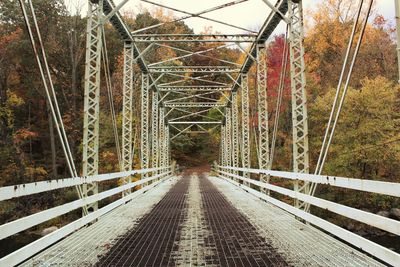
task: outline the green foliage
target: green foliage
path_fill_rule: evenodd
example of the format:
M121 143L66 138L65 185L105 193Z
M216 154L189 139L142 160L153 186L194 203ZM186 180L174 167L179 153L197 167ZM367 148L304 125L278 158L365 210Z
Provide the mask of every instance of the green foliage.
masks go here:
M330 174L369 179L384 178L390 180L396 180L400 166L399 162L400 152L398 127L399 123L398 107L399 99L399 86L383 77L378 77L372 80L366 78L361 82L362 86L359 90L349 88L345 103L342 112L324 171ZM317 98L310 108L310 123L311 147L320 148L323 135L333 100L335 90L331 89L327 94ZM314 163L316 160L318 150L315 149L313 155Z

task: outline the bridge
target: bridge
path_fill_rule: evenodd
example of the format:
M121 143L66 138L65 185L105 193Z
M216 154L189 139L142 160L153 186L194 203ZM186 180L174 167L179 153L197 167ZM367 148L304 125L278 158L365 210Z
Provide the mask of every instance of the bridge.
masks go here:
M344 65L351 63L347 74L343 69L315 173L310 173L305 68L303 41L303 12L301 0L263 1L271 10L258 33L248 31L244 34L145 34L146 30L156 28L161 25L152 25L142 29L130 29L119 11L129 0L123 0L116 4L111 0L89 0L86 43L82 176L77 171L64 127L32 2L20 0L21 8L32 44L59 138L70 173L69 178L0 187L0 202L46 192L62 192L67 188L76 188L78 199L0 225L0 241L76 210L82 210L81 217L13 252L0 259L0 266L301 266L400 266L400 254L322 218L312 212L313 208L322 209L394 235L400 236L400 221L341 204L315 196L317 186L346 189L345 193L362 192L400 198L400 183L360 179L356 177L339 177L321 174L345 96L352 70L362 39L362 33L356 38L355 29L365 30L367 19L362 20L361 2L349 44L358 43L351 54L352 45L349 45ZM293 171L280 171L272 169L277 129L269 129L267 83L266 44L281 22L287 27L287 44L284 50L290 70L292 109L292 153ZM116 139L119 155L120 172L99 174L99 118L101 81L105 81L108 88L112 86L109 73L102 74L102 67L108 65L104 25L109 22L117 31L123 44L123 88L122 133ZM185 133L209 134L213 129L220 132L220 147L219 158L211 168L179 171L171 155L170 142ZM251 131L252 124L249 103L249 81L252 77L256 80L257 116L257 134ZM242 51L244 59L240 64L225 58L215 58L215 50L233 46ZM134 97L135 93L134 74L141 74L140 101L140 122L133 121ZM180 51L182 55L152 62L149 52L154 47ZM236 0L226 4L212 7L197 13L174 10L186 14L175 22L239 4L248 0ZM183 60L195 56L215 60L219 65L189 65ZM214 45L199 51L191 51L178 47L182 43L206 43ZM136 134L140 141L140 168L134 168L133 159ZM212 110L219 114L218 119L212 119L206 114ZM109 188L103 184L110 181L119 181L117 186ZM251 155L257 155L258 166L251 166ZM251 149L252 138L257 140L257 152ZM369 11L373 1L363 1ZM145 0L145 2L171 9L167 6ZM396 10L400 3L396 0Z

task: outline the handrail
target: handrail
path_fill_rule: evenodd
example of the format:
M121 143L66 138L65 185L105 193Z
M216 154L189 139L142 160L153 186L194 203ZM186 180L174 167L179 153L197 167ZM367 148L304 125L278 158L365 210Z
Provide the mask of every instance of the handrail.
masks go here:
M234 174L221 171L221 173L244 181L260 187L266 189L273 191L286 196L306 202L310 204L346 217L364 223L366 223L377 228L384 230L397 235L400 235L400 221L395 220L354 208L343 205L330 201L318 198L317 197L305 194L281 187L275 185L253 180L239 176Z
M338 187L352 189L366 192L382 194L396 197L400 197L400 183L384 182L385 181L366 180L353 178L330 176L299 173L280 171L258 169L246 168L241 168L226 166L217 166L223 168L230 170L241 171L257 174L264 174L269 175L275 177L284 178L294 180L299 180Z
M139 194L142 193L150 188L154 187L166 179L167 179L171 176L168 176L158 181L156 181L151 184L121 198L77 220L72 222L49 234L23 247L0 259L0 266L14 266L20 263L65 237L84 226L94 221L105 214L111 211L129 201Z
M73 201L65 204L41 211L36 213L7 223L0 226L0 240L40 224L49 220L57 217L94 202L96 202L140 185L144 184L148 182L162 177L171 174L171 170L163 173L144 179L117 187L91 196Z
M119 172L89 176L78 177L59 179L50 180L23 184L14 185L10 186L0 187L0 201L6 200L23 196L35 194L49 191L59 189L80 185L88 183L98 182L121 178L132 175L164 170L171 167L161 167L157 168L153 168Z
M251 184L299 200L346 217L398 235L400 235L400 221L395 220L347 206L298 192L271 184L247 178L223 170L227 170L242 171L260 174L268 174L272 176L296 180L310 181L319 183L323 183L335 186L349 188L368 192L384 194L389 191L390 195L398 196L399 192L395 193L387 187L393 186L398 190L400 184L366 180L362 180L365 184L360 184L358 179L304 174L285 172L243 168L239 168L224 166L217 166L218 176L238 186L242 187L247 191L268 202L283 209L288 212L322 229L379 258L388 263L394 265L400 263L400 254L366 239L345 229L316 216L297 208L254 189L250 188L247 184ZM377 182L378 189L367 190L372 186L372 182ZM243 185L233 179L243 180ZM335 178L336 179L334 184L329 183Z

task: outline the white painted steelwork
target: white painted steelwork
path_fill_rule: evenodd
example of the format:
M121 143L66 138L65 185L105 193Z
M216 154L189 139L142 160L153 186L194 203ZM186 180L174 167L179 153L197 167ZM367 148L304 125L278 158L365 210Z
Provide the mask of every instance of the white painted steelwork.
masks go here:
M289 11L288 11L290 20L289 27L290 59L291 94L292 96L292 116L293 160L293 172L309 173L309 155L308 132L308 122L306 92L305 86L306 84L305 71L304 52L303 41L304 37L303 22L303 13L302 0L297 1L289 0ZM300 183L295 180L294 185L296 191L308 194L310 193L310 185L308 182ZM304 203L297 201L294 203L298 207L304 207Z
M387 182L381 181L352 178L341 177L322 175L309 174L289 172L280 171L268 170L241 168L235 168L227 166L221 166L221 168L248 172L256 174L261 174L261 173L275 177L288 179L293 180L298 180L321 184L331 185L332 186L357 190L365 192L375 193L387 195L389 196L400 197L400 183Z
M53 244L58 241L69 235L77 230L101 217L105 214L126 203L132 199L136 196L156 186L163 181L169 178L169 176L159 181L156 181L150 185L132 193L101 208L91 213L90 214L70 223L54 232L47 235L35 241L0 259L0 266L14 266L20 263ZM147 178L149 179L137 181L142 184L153 179L157 179L154 177ZM129 185L124 185L124 187L131 186Z
M98 174L99 126L100 84L101 59L102 41L102 32L103 0L99 0L96 4L88 0L88 17L86 39L85 80L84 87L85 91L84 98L84 115L83 138L83 154L82 158L83 174L85 176ZM90 184L84 184L82 188L82 195L85 197L98 193L98 186L95 182ZM88 212L96 211L98 207L97 202L95 202L86 207Z
M242 118L242 168L251 168L250 145L250 122L249 101L248 74L242 74L241 80L242 84L241 88ZM243 172L243 176L246 178L250 178L250 173L246 172Z
M147 169L150 165L150 161L149 157L150 153L149 130L149 74L142 74L141 97L141 139L140 137L141 145L141 169ZM141 178L146 178L148 174L144 174Z
M121 172L101 174L90 176L69 178L57 179L37 182L10 186L0 187L0 201L2 201L23 196L31 195L54 190L90 183L96 183L104 181L116 179L137 174L141 174L149 172L165 170L166 166L154 169L152 168L148 169L134 170Z
M132 171L133 149L133 84L133 48L131 43L124 43L124 52L123 85L123 99L122 122L122 154L121 171ZM125 183L131 183L131 176L127 176L125 179Z
M259 139L258 143L259 149L258 160L259 168L264 169L268 168L269 164L270 151L269 148L269 138L268 107L267 84L267 57L266 48L264 44L259 44L257 47L257 84L258 122L258 135ZM269 177L261 173L260 178L261 180L269 183Z
M317 227L319 227L325 231L334 235L343 240L393 266L397 266L400 261L400 254L362 237L336 225L304 211L297 207L292 206L263 193L234 181L221 175L218 176L227 180L236 185L241 187L250 193L308 222ZM392 229L393 226L397 234L399 232L400 222L389 219L384 217L347 207L344 209L338 204L330 202L330 208L335 205L335 210L358 219L364 222L368 217L368 222L373 222L375 218L374 227L382 226L388 229ZM231 174L227 172L222 172L223 174L231 177L235 176L235 178L270 190L275 192L276 186L269 184L263 183ZM280 188L281 192L291 191L294 197L295 196L303 195L303 200L317 199L315 197L286 189ZM357 215L351 215L351 209L357 211ZM385 226L389 221L391 225L391 228ZM325 200L318 199L321 203ZM320 205L323 207L328 205Z
M21 218L2 225L0 225L0 240L42 223L59 216L67 213L81 207L86 206L99 201L106 198L131 189L136 186L141 185L158 178L164 177L172 173L168 170L167 172L134 182L127 184L93 195L83 198L58 206Z

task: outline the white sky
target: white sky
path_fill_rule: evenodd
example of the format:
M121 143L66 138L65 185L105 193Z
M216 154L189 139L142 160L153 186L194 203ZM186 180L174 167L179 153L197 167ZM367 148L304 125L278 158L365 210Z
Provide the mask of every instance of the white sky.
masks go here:
M270 10L266 4L261 0L249 0L249 1L219 10L205 14L204 16L239 26L248 29L257 31L269 14ZM151 1L193 13L199 12L225 3L231 2L233 0L151 0ZM212 26L214 31L218 31L224 33L241 33L243 31L197 18L191 18L184 21L197 33L201 32L206 26ZM394 21L394 0L375 0L376 4L376 13L381 14L390 21ZM135 13L140 13L140 7L151 9L153 6L138 0L130 0L122 10L122 13L126 11L132 11ZM303 0L304 6L305 14L317 4L324 0ZM83 5L79 3L86 3L86 0L64 0L69 8L79 5ZM175 17L185 16L182 13L174 12ZM282 23L276 32L283 32L283 25ZM114 4L118 5L122 0L114 0ZM81 11L86 12L84 6ZM274 0L270 2L275 2Z

